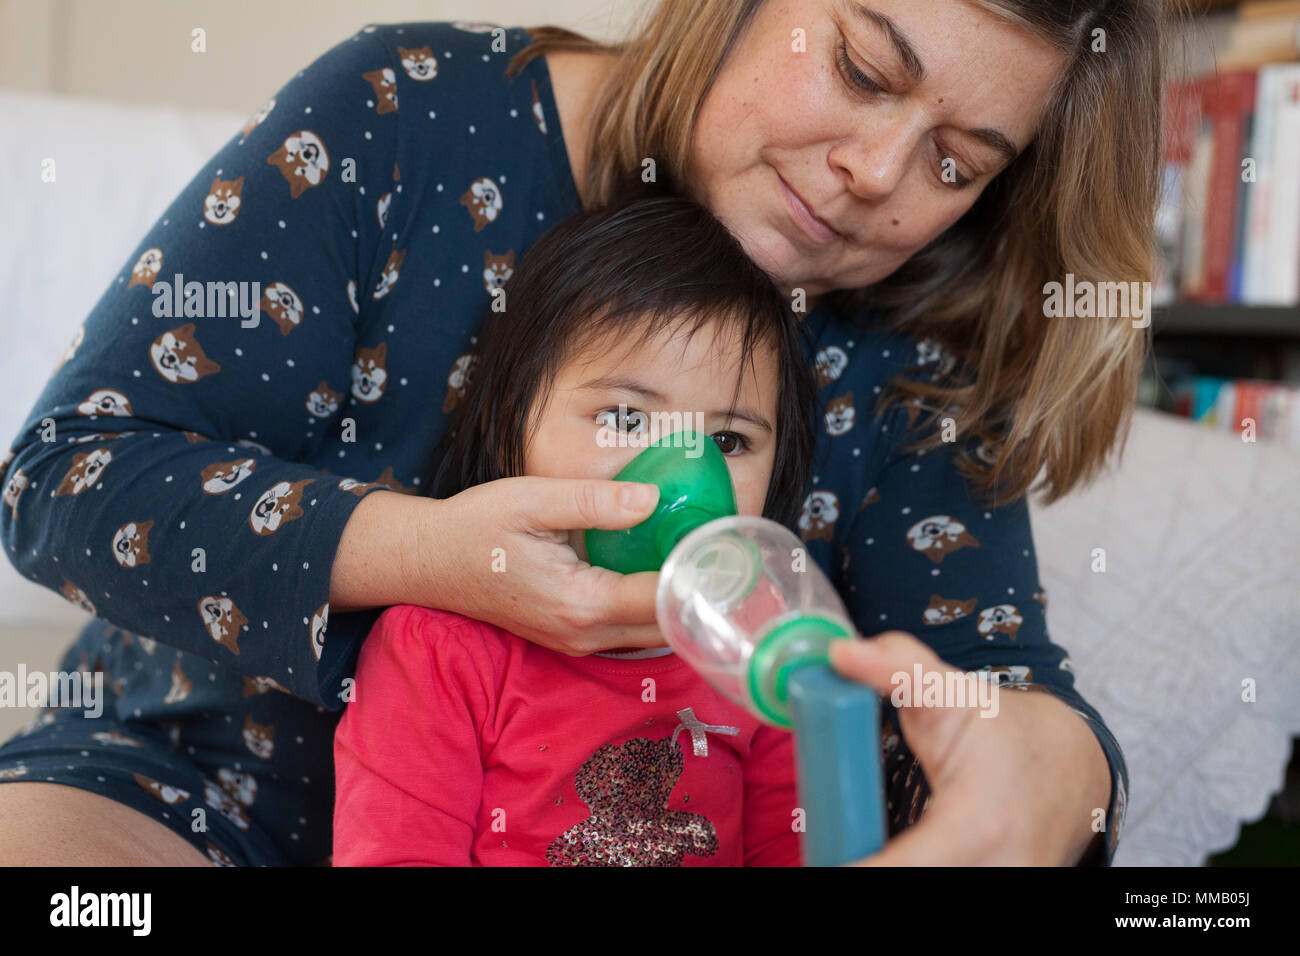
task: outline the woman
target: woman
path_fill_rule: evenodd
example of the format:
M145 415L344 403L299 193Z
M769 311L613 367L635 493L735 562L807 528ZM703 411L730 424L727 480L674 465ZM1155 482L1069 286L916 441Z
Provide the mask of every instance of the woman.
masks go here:
M99 614L65 658L65 667L103 668L113 689L109 719L88 723L71 710L47 713L0 751L0 861L310 863L329 853L329 743L363 636L383 606L404 602L457 611L569 653L662 644L653 621L654 574L622 577L581 565L557 531L633 525L650 511L655 495L608 482L526 478L496 481L442 501L418 496L437 465L429 457L472 369L477 323L522 250L559 218L607 199L621 177L667 169L720 218L797 303L806 298L823 402L818 471L797 525L811 555L833 575L866 641L836 654L837 667L888 695L896 672L991 669L1027 693L1002 693L999 720L983 720L971 709L900 708L886 734L892 842L873 862L1109 862L1122 824L1125 768L1113 736L1073 688L1066 657L1048 638L1024 494L1043 469L1050 501L1094 474L1127 424L1146 342L1129 322L1046 320L1040 292L1048 280L1140 281L1149 277L1159 152L1160 4L944 0L921 10L903 0L665 0L625 46L608 50L558 30L526 32L474 24L367 27L293 79L197 176L141 245L87 322L14 445L4 515L7 552L23 573ZM187 313L167 283L176 272L201 282L260 283L258 321L216 317L198 289ZM55 444L38 440L46 417L56 422Z

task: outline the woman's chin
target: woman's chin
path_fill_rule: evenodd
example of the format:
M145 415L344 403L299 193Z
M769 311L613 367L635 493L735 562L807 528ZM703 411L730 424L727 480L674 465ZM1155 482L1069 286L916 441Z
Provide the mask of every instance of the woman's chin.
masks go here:
M807 288L806 278L811 273L806 256L778 231L767 227L760 227L750 232L739 233L737 237L749 258L763 270L782 291L789 293L795 288Z

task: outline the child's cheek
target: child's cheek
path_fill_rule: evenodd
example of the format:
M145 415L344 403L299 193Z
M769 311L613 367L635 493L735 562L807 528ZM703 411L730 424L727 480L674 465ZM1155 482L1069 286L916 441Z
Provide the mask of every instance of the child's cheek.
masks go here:
M731 466L733 485L736 494L738 510L740 515L761 516L766 495L770 462L766 469L756 462L753 457L748 457L745 462Z

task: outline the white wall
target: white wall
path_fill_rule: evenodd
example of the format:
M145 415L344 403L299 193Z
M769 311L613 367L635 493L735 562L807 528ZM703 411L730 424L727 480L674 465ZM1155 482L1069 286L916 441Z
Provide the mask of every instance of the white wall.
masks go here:
M510 26L561 25L597 38L616 38L645 4L643 0L309 0L0 0L0 87L109 99L127 103L229 108L251 113L299 69L365 24L429 20L479 20ZM193 53L191 34L196 27L206 31L206 53Z

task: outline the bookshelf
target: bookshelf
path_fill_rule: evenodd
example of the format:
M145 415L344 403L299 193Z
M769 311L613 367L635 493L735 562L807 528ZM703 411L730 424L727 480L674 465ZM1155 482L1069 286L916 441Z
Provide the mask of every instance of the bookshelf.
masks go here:
M1170 6L1189 13L1184 26L1184 63L1175 63L1169 81L1165 198L1161 244L1167 285L1152 314L1153 353L1140 393L1140 403L1198 419L1208 426L1233 431L1233 421L1267 407L1274 421L1268 437L1300 446L1300 267L1294 236L1300 228L1300 197L1295 186L1295 149L1274 131L1296 139L1296 114L1289 91L1300 74L1274 64L1300 64L1300 0L1168 0ZM1237 170L1247 156L1262 170L1258 179L1247 181ZM1260 392L1278 394L1261 403ZM1260 301L1292 304L1253 305Z
M1279 338L1288 342L1300 343L1300 309L1292 307L1276 307L1235 304L1195 304L1179 302L1153 309L1152 326L1154 335L1169 336L1225 335Z

